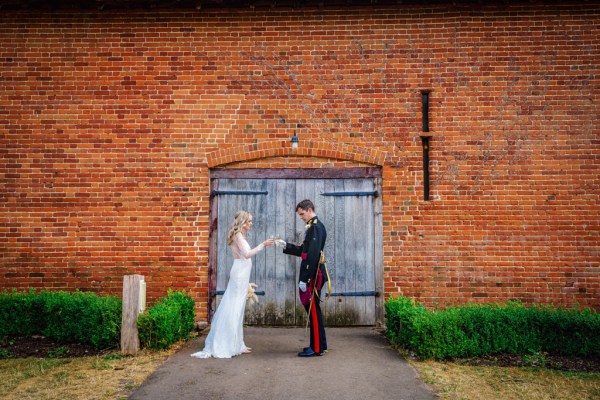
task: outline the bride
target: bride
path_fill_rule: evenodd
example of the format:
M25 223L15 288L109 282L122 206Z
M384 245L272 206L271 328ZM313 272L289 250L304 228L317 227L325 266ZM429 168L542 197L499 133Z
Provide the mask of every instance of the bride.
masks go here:
M272 238L251 249L244 235L253 226L253 216L247 211L238 211L235 216L233 223L227 235L227 242L233 252L234 260L228 284L220 303L212 319L210 331L205 341L205 346L202 351L191 354L192 357L201 358L229 358L245 353L250 353L251 349L246 346L243 339L243 325L244 313L248 292L249 281L252 264L251 258L266 247L273 245Z

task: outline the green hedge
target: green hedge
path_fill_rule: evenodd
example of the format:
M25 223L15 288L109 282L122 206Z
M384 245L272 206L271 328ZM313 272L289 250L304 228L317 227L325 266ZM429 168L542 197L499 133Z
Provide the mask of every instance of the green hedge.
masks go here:
M387 336L392 343L400 345L416 353L417 357L439 359L473 357L497 353L532 354L543 352L566 355L589 357L600 357L600 314L590 309L575 309L567 310L550 306L533 306L527 307L517 302L511 302L505 305L490 304L477 306L473 304L430 311L407 297L389 298L385 303Z
M117 347L120 341L120 334L122 306L122 300L118 297L112 296L100 297L93 293L73 292L75 293L58 292L48 298L45 305L45 312L48 317L46 328L43 332L44 336L52 337L62 342L69 342L88 343L97 348Z
M33 289L26 292L0 292L0 337L43 335L65 343L76 343L89 344L97 348L108 348L118 346L120 338L121 312L122 307L120 298L112 296L101 297L93 293L75 292L58 292L42 291L38 293Z
M27 292L19 292L15 291L9 292L0 292L0 338L14 336L18 335L31 336L35 334L41 334L42 329L46 326L46 318L44 312L45 298L41 293L37 294L34 289Z
M101 349L119 346L121 322L122 302L119 297L111 296L100 297L93 293L79 292L57 292L45 291L37 292L33 289L23 292L0 292L0 338L7 337L41 335L66 343L77 343L88 344ZM161 299L138 318L138 327L140 340L142 347L161 349L167 348L178 340L188 338L194 327L194 300L185 292L174 292L169 290L167 296Z
M142 347L157 349L164 349L168 347L179 340L188 338L191 332L194 328L194 301L185 291L181 292L174 292L169 290L167 296L161 299L153 306L140 315L137 322L139 338Z

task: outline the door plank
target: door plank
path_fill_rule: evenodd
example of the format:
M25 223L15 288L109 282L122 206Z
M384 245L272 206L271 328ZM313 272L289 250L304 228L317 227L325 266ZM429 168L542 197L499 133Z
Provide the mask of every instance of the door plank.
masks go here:
M358 280L363 285L360 285L362 292L374 288L373 269L373 236L372 227L373 229L372 197L357 197L353 198L356 209L359 210L360 217L358 222L363 228L358 237L359 248L357 256ZM358 308L359 314L358 323L362 325L368 324L373 315L374 304L372 303L373 297L364 296L360 298L360 303ZM371 188L372 182L363 180L356 182L356 186L359 191L363 190L367 191Z
M333 291L335 277L333 273L335 270L335 244L337 235L335 221L335 208L334 199L330 198L324 198L323 200L322 213L320 217L325 225L327 232L327 238L324 251L326 260L327 270L329 271L329 275ZM322 305L323 316L326 324L330 320L335 320L335 302L331 299L326 299L327 291L327 286L325 286L322 291L322 299L326 301ZM334 189L336 180L328 179L330 180L325 180L324 191L329 191Z
M334 290L342 292L347 291L346 280L347 269L348 265L346 261L346 250L344 240L347 232L346 225L346 217L344 209L345 199L341 198L333 198L336 214L334 218L335 224L334 230L336 233L333 251L335 255L334 270ZM344 315L347 305L347 298L335 298L330 301L335 301L335 319L329 322L333 325L344 325ZM336 180L334 183L334 191L344 191L344 180Z
M278 250L282 260L285 294L285 325L294 325L297 318L297 312L304 313L304 309L298 309L297 280L297 274L296 257L291 257ZM297 217L294 209L296 204L296 184L293 179L283 180L283 188L284 192L278 197L282 198L278 204L278 209L280 209L284 225L279 228L278 232L286 242L294 242L296 226L298 217Z

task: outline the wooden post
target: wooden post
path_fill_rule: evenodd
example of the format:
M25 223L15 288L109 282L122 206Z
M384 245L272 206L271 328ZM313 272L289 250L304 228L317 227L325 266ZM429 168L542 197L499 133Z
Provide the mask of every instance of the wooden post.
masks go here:
M137 321L140 310L140 291L141 285L144 280L143 275L126 275L123 279L122 323L121 330L121 352L125 354L135 354L140 348L137 325Z

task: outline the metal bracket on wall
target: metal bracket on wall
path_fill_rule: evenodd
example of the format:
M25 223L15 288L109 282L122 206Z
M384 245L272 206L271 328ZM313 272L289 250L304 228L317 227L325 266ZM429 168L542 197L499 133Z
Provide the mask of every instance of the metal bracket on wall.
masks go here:
M421 136L423 151L423 182L424 198L425 202L430 200L430 186L429 163L429 141L432 136L431 134L422 134Z
M420 136L422 141L423 151L423 171L424 175L423 179L424 193L424 201L429 201L430 200L429 163L429 142L431 135L429 132L429 101L431 90L427 89L421 90L422 100L422 133Z

